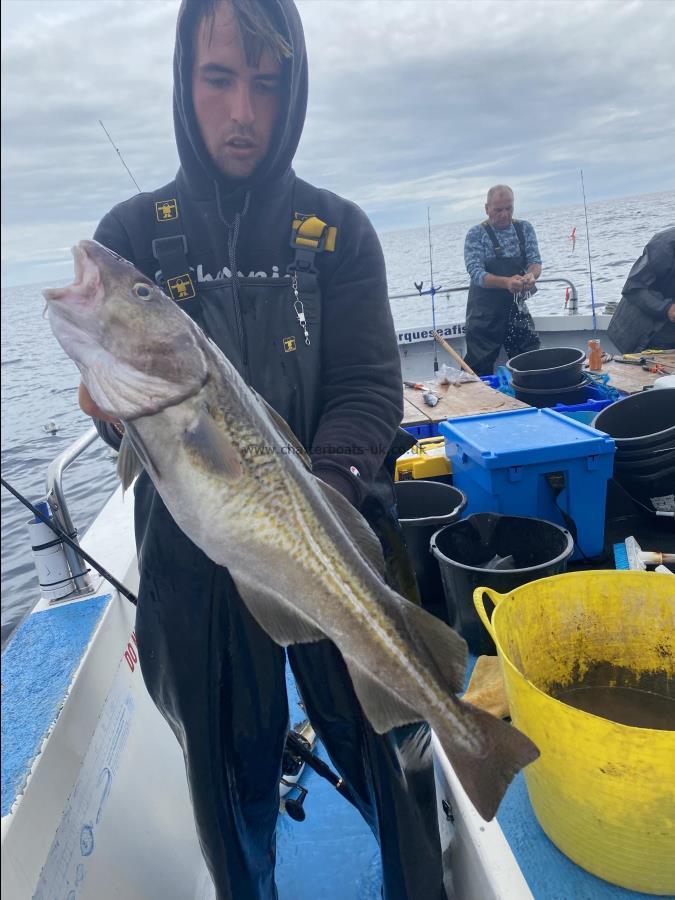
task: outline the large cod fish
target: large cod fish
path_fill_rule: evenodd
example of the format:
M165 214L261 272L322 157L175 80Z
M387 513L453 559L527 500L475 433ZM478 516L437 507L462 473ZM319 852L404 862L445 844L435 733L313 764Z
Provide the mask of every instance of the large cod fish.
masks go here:
M519 769L536 759L539 751L523 733L455 697L463 687L467 655L465 642L451 628L394 592L384 581L382 547L364 519L340 494L314 476L307 455L285 422L243 380L225 356L189 317L152 282L127 262L91 240L74 247L75 281L71 286L44 291L51 326L61 346L77 365L92 398L103 411L124 421L125 439L118 463L122 480L128 484L138 470L131 461L140 459L177 524L214 562L228 568L247 607L262 627L280 646L331 638L344 658L362 709L377 733L424 719L431 725L468 796L484 819L491 820L511 779Z

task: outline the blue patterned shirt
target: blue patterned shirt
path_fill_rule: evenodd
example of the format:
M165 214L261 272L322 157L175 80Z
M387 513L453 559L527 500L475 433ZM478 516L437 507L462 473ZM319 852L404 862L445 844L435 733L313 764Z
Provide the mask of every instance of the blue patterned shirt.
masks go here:
M496 258L494 248L486 229L481 225L476 225L469 230L465 239L464 256L465 264L472 283L482 287L487 273L485 263ZM526 267L533 264L542 264L536 236L533 226L525 220L519 220L523 227L526 252ZM495 228L494 231L506 257L520 256L520 249L517 235L513 222L506 229L500 230Z

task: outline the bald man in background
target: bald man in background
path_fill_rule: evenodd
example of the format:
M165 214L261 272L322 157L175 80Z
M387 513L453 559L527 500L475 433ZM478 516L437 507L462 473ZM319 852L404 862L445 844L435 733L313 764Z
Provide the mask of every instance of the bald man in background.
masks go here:
M479 376L493 374L495 362L503 345L509 358L530 350L538 349L540 345L525 299L536 291L535 283L542 271L537 239L533 226L528 221L513 219L514 197L512 189L505 185L497 185L490 188L485 206L488 219L468 231L465 242L464 259L471 281L467 304L466 333L467 352L464 360Z

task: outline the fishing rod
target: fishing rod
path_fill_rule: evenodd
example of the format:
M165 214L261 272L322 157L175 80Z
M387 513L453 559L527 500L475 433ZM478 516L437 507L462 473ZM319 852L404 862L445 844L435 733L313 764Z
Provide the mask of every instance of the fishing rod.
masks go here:
M351 792L341 777L340 777L312 751L310 747L300 735L293 730L288 730L286 740L286 749L292 756L296 756L320 776L326 780L346 799L353 803ZM308 793L308 789L297 783L292 784L285 782L288 786L297 789L301 795L296 799L285 799L285 807L290 817L297 821L303 821L305 817L303 806L304 801Z
M431 285L430 290L424 292L422 289L424 282L413 282L420 296L430 295L432 307L432 333L437 333L436 325L435 306L435 294L440 291L441 287L436 288L434 284L433 275L433 265L430 218L430 206L427 210L428 224L429 257ZM438 362L437 348L434 342L434 372L438 372L439 367Z
M594 338L597 338L597 327L596 312L592 272L590 244L588 221L587 208L583 174L583 170L580 170L581 182L584 208L586 227L587 246L590 284L593 326Z
M304 762L318 774L330 782L336 789L339 793L347 799L351 799L350 792L347 786L341 778L325 763L309 749L305 745L297 734L292 730L287 733L287 741L292 751L302 758Z
M136 181L134 177L123 158L120 151L113 141L108 131L105 127L102 120L98 119L99 123L104 131L114 149L118 155L123 165L137 189L138 193L142 193L141 189Z
M0 484L34 514L35 518L48 526L58 537L72 548L114 587L133 604L137 606L137 597L131 592L112 575L107 570L85 551L48 517L35 507L32 503L0 476Z
M432 309L432 324L434 333L436 333L435 300L436 289L434 285L432 251L430 215L430 206L427 210L428 224L429 258L430 266L430 282L431 286L430 290ZM436 342L434 340L434 372L438 372L439 367L438 363L437 348Z

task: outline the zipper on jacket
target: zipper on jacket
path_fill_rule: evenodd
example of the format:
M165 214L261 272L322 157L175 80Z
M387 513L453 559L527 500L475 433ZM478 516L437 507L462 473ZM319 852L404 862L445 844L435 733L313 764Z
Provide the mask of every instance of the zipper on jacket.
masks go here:
M225 222L228 234L228 253L232 282L232 292L236 323L242 362L242 374L248 384L249 378L248 353L240 297L236 261L236 247L242 215L246 214L250 200L250 193L247 193L241 213L236 213L232 226L227 223L220 210L220 199L217 184L216 187L216 194L221 220Z
M236 214L233 226L230 230L228 227L228 244L229 260L232 276L232 293L238 337L240 346L243 374L246 381L249 382L248 360L248 356L245 333L236 265L236 257L235 253L240 221L240 215Z

